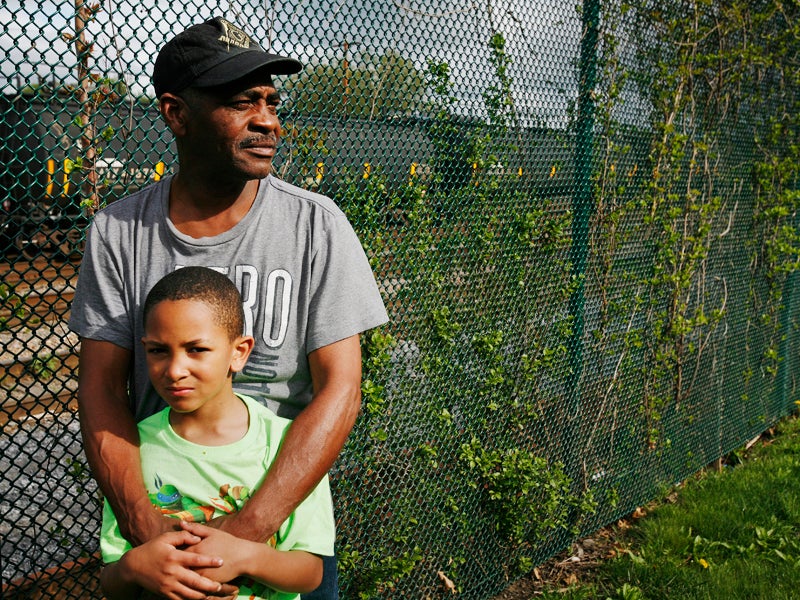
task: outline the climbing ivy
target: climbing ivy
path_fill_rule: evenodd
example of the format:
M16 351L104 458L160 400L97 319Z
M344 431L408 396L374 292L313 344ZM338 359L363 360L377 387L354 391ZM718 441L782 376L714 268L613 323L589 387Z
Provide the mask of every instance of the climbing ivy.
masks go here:
M645 0L602 3L597 51L598 83L591 96L594 108L588 261L586 275L572 275L573 205L523 176L527 167L515 101L514 66L503 32L492 30L486 40L485 57L494 77L481 93L485 118L478 123L459 114L452 64L427 61L429 163L402 182L392 184L379 167L340 175L335 198L354 223L378 277L391 286L391 301L404 318L363 339L363 415L344 452L336 497L347 499L340 509L341 562L351 596L370 599L398 594L413 580L416 593L434 597L445 588L462 592L477 564L486 577L513 578L532 566L535 557L634 508L631 504L719 456L692 441L709 434L709 412L765 394L755 386L777 387L786 332L785 297L800 258L797 225L798 113L795 92L798 77L787 58L796 22L776 3L686 1L672 11ZM568 308L581 285L586 296L583 364L577 365L571 352L576 323ZM721 368L730 358L730 335L742 336L741 379L730 381ZM581 116L576 109L566 131L547 137L570 151ZM449 542L443 547L421 547L417 532L434 526ZM567 410L568 390L580 372L583 383L576 415ZM727 266L743 251L750 260L747 275ZM717 432L720 453L730 437L720 415ZM400 482L389 498L379 492L386 481ZM565 161L551 166L550 178L571 166ZM765 402L760 414L765 421L771 409ZM782 108L768 117L767 105ZM369 530L368 544L357 536Z

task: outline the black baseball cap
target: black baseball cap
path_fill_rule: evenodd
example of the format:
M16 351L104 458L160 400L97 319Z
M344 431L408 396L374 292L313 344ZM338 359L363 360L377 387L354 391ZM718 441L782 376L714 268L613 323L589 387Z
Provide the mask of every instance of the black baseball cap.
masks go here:
M224 19L217 17L203 23L194 25L174 37L163 46L156 59L152 79L157 98L167 92L176 93L188 87L210 87L233 82L261 68L271 75L286 75L298 73L302 68L302 63L295 59L266 52L243 30Z

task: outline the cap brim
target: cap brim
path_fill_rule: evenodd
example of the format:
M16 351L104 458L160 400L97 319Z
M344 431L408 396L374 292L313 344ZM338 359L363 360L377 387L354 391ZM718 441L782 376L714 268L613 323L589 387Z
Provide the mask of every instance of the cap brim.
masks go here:
M299 73L303 66L298 60L283 56L266 53L262 51L254 51L237 54L225 61L214 66L198 76L191 84L194 87L211 87L231 83L262 69L268 75L289 75Z

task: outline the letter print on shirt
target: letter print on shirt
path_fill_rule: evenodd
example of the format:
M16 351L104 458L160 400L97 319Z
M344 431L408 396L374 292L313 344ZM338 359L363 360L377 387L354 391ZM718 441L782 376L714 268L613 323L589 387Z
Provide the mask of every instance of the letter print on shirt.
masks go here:
M245 317L245 334L256 336L254 329L256 321L256 311L263 310L263 329L261 333L261 340L268 348L275 349L279 348L285 340L289 325L289 319L291 312L291 304L293 281L291 274L286 269L275 269L267 276L265 293L261 303L258 302L259 277L257 269L251 265L237 265L235 269L235 283L242 294Z

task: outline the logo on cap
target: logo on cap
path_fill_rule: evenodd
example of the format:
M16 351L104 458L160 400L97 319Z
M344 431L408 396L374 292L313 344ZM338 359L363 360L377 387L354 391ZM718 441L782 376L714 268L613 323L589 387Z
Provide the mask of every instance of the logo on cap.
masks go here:
M217 39L229 46L231 45L246 49L251 46L251 39L245 32L226 20L219 18L218 20L223 28L223 34Z

